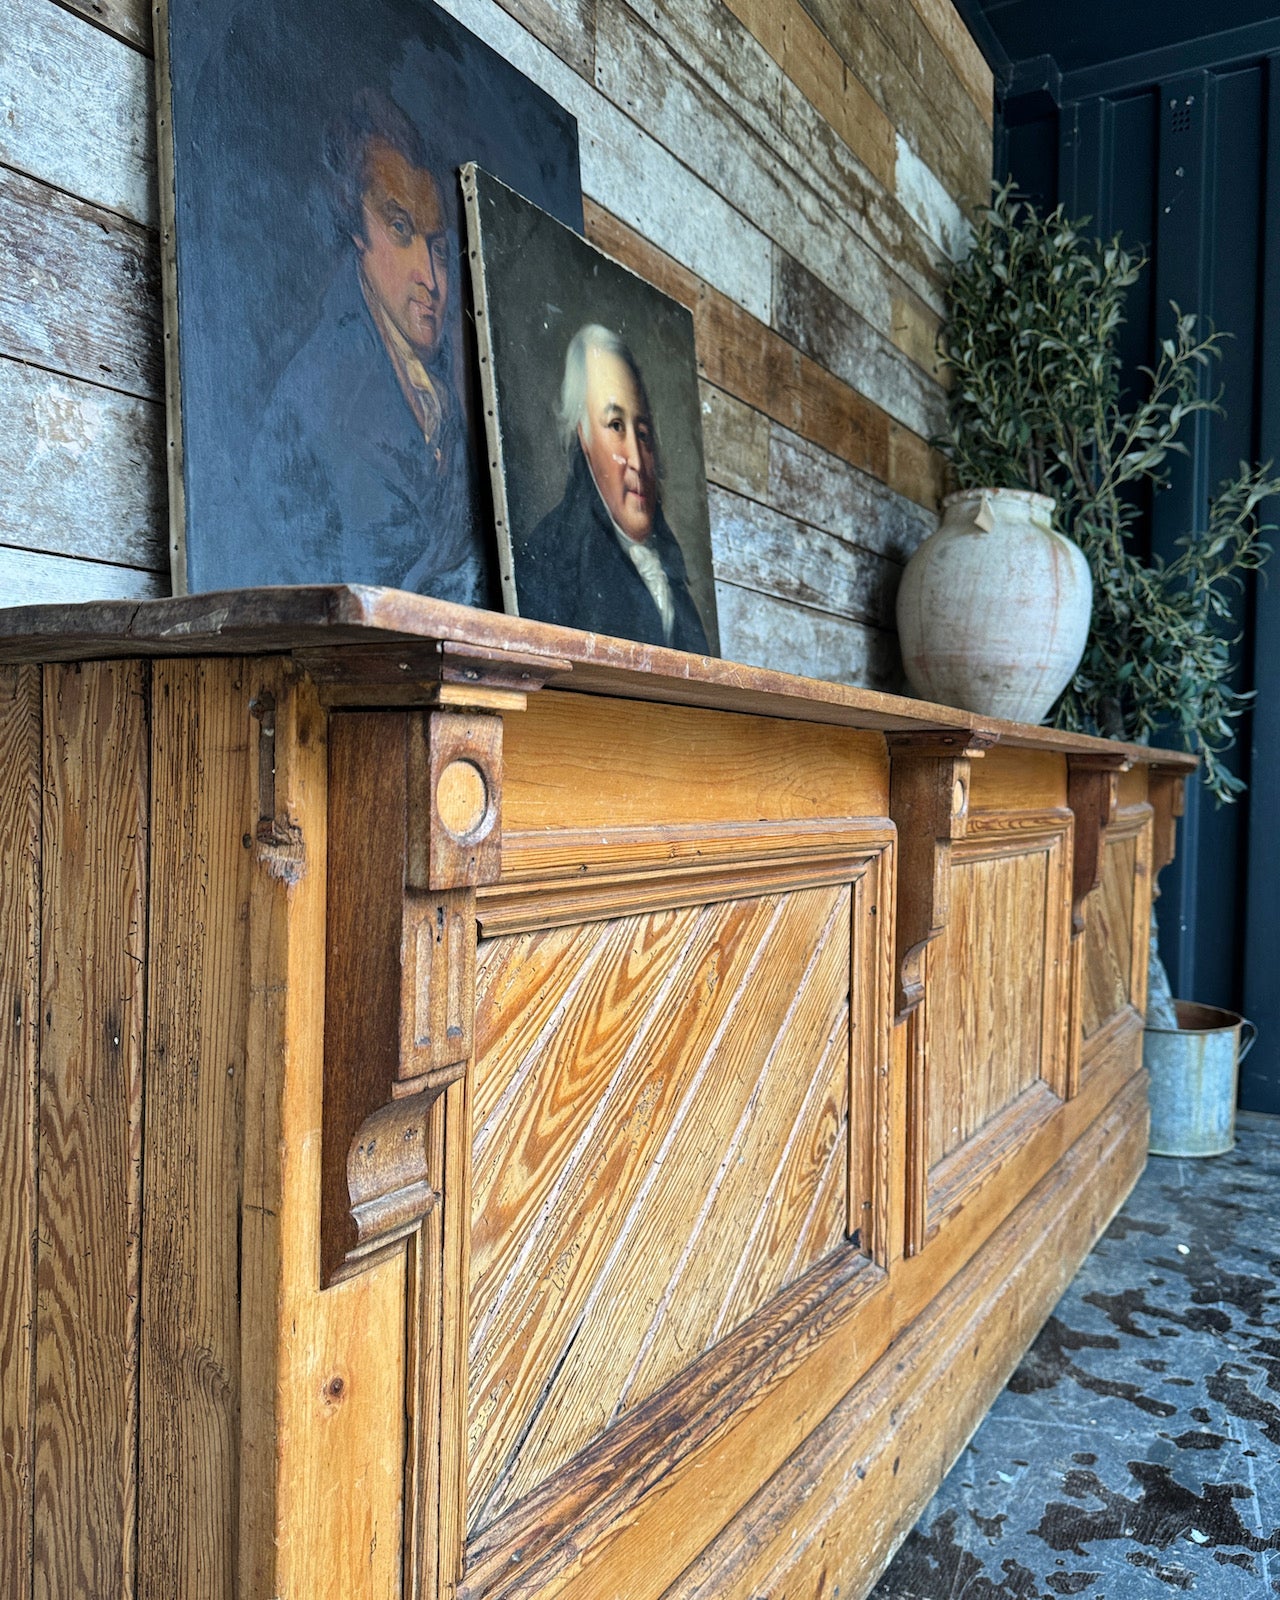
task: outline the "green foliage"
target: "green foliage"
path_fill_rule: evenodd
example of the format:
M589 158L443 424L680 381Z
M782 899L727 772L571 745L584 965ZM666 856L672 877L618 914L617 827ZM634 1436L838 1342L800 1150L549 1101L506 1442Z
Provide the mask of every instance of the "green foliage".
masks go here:
M1173 728L1202 758L1206 785L1221 800L1231 799L1244 785L1221 764L1235 737L1234 724L1252 697L1231 689L1230 594L1269 554L1257 508L1280 489L1280 477L1244 464L1211 501L1206 527L1180 538L1176 560L1143 562L1131 547L1132 486L1145 481L1162 488L1169 453L1187 449L1177 435L1189 415L1219 408L1204 392L1205 369L1219 356L1223 334L1198 331L1199 318L1173 308L1175 323L1154 367L1141 369L1145 392L1136 400L1122 392L1117 344L1126 294L1146 263L1141 255L1088 235L1058 209L1046 216L1016 198L1011 183L996 190L990 207L976 216L972 250L953 271L940 349L952 376L948 430L937 442L953 462L961 488L1001 486L1053 495L1057 525L1084 549L1094 577L1094 608L1086 654L1054 713L1056 725L1134 741Z

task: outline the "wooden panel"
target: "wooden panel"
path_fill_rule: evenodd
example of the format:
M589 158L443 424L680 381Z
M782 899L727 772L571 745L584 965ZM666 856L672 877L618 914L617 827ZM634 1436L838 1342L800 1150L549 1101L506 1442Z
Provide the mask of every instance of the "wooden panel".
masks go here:
M7 1554L0 1572L0 1594L7 1600L28 1600L32 1584L32 1499L34 1456L32 1402L35 1374L36 1233L39 992L39 913L41 749L41 689L39 669L29 667L0 668L0 976L0 1013L6 1021L0 1035L0 1548Z
M507 720L504 753L504 832L561 827L620 827L645 824L741 821L838 816L877 817L887 812L887 765L880 736L744 716L725 716L700 710L545 691L531 699L527 712Z
M726 1301L736 1300L739 1322L844 1237L844 1172L837 1172L834 1203L822 1178L848 1115L849 898L847 889L831 888L667 913L490 945L482 962L480 1031L489 1043L477 1066L477 1105L494 1108L476 1128L472 1319L472 1527L484 1525L733 1327ZM519 1024L511 1057L490 996L538 991L545 962L563 971L566 945L585 943L574 982L530 1047L528 1024ZM771 1260L759 1256L760 1199L791 1178L807 1180L806 1192L779 1198L771 1226L790 1216Z
M251 727L250 761L260 776L249 917L251 971L245 1094L244 1188L241 1209L241 1480L238 1506L239 1594L247 1595L396 1594L400 1580L404 1471L406 1272L400 1255L322 1293L319 1287L319 1218L324 1000L326 801L326 723L312 686L283 662L256 662L248 683L259 714ZM274 731L264 757L263 722Z
M991 69L951 0L912 0L913 6L941 48L978 109L988 127L993 123L993 77Z
M154 123L150 63L135 49L46 0L7 0L5 11L5 49L0 55L0 162L80 198L145 225L154 225L156 200Z
M235 1594L240 1407L239 1248L248 978L248 909L252 861L243 841L256 827L256 772L249 763L248 664L237 659L157 663L153 677L151 930L143 1228L139 1560L139 1597L196 1595L215 1600Z
M726 659L756 666L770 665L778 670L835 683L854 684L895 694L902 692L903 678L897 633L724 583L717 583L716 590L721 647Z
M998 744L972 765L969 805L974 812L1007 812L1062 807L1067 804L1066 764L1063 757L1052 752L1015 749Z
M595 0L564 0L559 5L553 0L501 0L505 10L568 65L590 82L593 75L595 48Z
M895 628L895 600L902 569L895 563L743 497L712 487L708 495L716 579L887 630Z
M0 353L148 398L157 398L162 388L163 351L155 238L137 226L0 167L0 234L9 244L0 257Z
M1042 1075L1047 1045L1042 1038L1044 1003L1045 920L1050 888L1050 861L1048 849L966 860L962 844L953 847L950 922L930 954L925 1043L929 1067L928 1110L928 1165L930 1169L963 1144Z
M958 1273L882 1362L830 1413L710 1546L662 1594L664 1600L728 1600L865 1594L911 1526L1140 1173L1145 1159L1146 1127L1144 1092L1140 1085L1116 1102L978 1254ZM607 1594L589 1577L564 1593L580 1600ZM937 1599L960 1600L964 1590L944 1583Z
M147 667L135 662L46 669L41 966L40 1162L36 1381L35 1596L72 1596L132 1593L135 1552L141 1134L148 813L147 738Z
M768 498L777 509L827 531L848 542L876 552L897 563L904 563L938 524L935 514L776 423L770 429Z
M0 543L168 573L165 504L163 412L159 404L0 358L0 413L6 420L0 436ZM7 605L28 598L6 584L0 574L0 589Z
M146 54L150 54L152 41L151 8L146 0L65 0L67 9L87 18L95 25L136 46Z
M29 552L0 546L0 598L5 606L65 604L102 600L156 598L168 593L168 577L160 578L157 574L98 562Z
M1148 956L1152 837L1150 808L1144 803L1120 812L1106 834L1101 885L1085 902L1085 930L1083 935L1081 1024L1085 1042L1095 1039L1122 1010L1145 1011Z

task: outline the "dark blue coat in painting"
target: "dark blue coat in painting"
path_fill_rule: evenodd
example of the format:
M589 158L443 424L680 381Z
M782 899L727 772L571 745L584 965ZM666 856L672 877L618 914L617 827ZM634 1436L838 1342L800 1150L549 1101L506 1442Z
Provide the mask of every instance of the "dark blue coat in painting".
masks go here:
M285 368L269 402L254 453L253 480L264 548L247 556L264 574L250 581L269 583L349 582L392 586L467 604L485 604L487 567L469 476L465 420L455 401L429 448L397 381L395 370L361 292L355 260L344 263L327 290L316 327Z
M660 611L635 567L621 545L581 450L575 448L564 497L523 540L513 542L515 588L520 615L651 644L665 643ZM672 647L697 653L707 653L706 631L688 588L685 558L659 507L650 537L670 582L674 607Z

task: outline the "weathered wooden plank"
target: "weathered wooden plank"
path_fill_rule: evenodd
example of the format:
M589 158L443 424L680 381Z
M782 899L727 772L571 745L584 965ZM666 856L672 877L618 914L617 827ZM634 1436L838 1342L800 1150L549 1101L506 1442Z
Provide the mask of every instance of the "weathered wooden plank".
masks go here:
M717 583L717 600L722 648L726 657L749 664L769 663L781 670L832 681L901 692L902 672L896 634L769 597L726 583Z
M35 1374L36 1234L39 995L39 914L41 782L41 681L38 667L0 667L0 976L0 1014L5 1019L0 1041L0 1547L7 1553L0 1582L3 1600L29 1600L32 1584L32 1495L34 1470L33 1397Z
M945 183L917 153L905 137L899 132L896 141L895 192L903 208L934 246L943 262L960 260L967 252L973 235L968 212L985 197L966 194L964 204L958 203Z
M599 87L789 253L802 254L817 274L856 303L870 322L888 333L893 295L904 281L924 297L939 299L939 275L903 245L900 230L894 253L879 254L853 222L868 205L868 183L847 164L843 182L832 184L830 174L840 167L821 168L806 154L804 141L784 139L787 122L764 117L754 107L754 76L777 79L780 74L757 49L746 88L733 93L733 107L745 109L747 128L712 95L694 67L707 71L718 58L716 33L734 25L703 4L681 8L682 36L671 49L636 21L634 12L619 0L601 0L598 28L596 76ZM688 24L694 12L704 17L703 39L694 34ZM648 14L665 29L667 13L654 6ZM882 191L892 184L891 166L879 185ZM686 65L684 51L697 51L695 62Z
M154 598L168 592L167 576L139 570L0 546L0 607L101 600Z
M779 424L771 426L767 499L778 511L831 533L846 543L872 551L896 563L904 563L936 526L936 518L921 506Z
M152 50L152 9L147 0L61 0L68 10L87 19L116 37L136 47L149 57Z
M22 175L0 167L0 235L7 243L0 257L0 353L151 399L162 393L163 352L155 237L132 223L92 207Z
M0 163L143 225L155 225L156 211L155 131L150 62L134 48L47 0L6 0L4 45L0 52Z
M135 1566L141 1136L148 814L147 665L121 662L46 669L41 957L40 1166L35 1415L34 1594L43 1597L133 1593Z
M765 499L768 495L770 422L762 413L705 381L699 381L704 455L709 481L756 499Z
M445 8L578 117L582 191L763 321L769 319L772 285L771 244L763 232L686 167L645 129L633 121L498 7L498 0L441 0Z
M239 1268L240 1173L248 993L247 938L251 858L242 841L256 826L256 774L249 762L248 663L233 659L156 663L152 691L152 851L142 1274L139 1565L139 1600L187 1594L227 1600L235 1593L240 1401Z
M993 78L991 69L958 13L951 0L910 0L913 6L944 53L975 104L988 128L993 125Z
M793 0L802 4L838 53L875 92L893 127L906 135L952 194L977 202L984 197L990 173L990 128L947 58L912 6L895 4L895 0L863 0L855 8L835 0Z
M895 600L902 567L875 552L850 546L836 537L758 503L713 487L709 493L713 553L718 580L779 599L814 607L824 612L891 631L895 627Z
M555 4L553 0L500 0L503 8L529 32L581 76L590 81L593 75L595 48L595 0L567 0L562 4Z
M318 1272L325 946L326 754L325 719L311 684L280 661L255 662L249 683L258 706L250 762L261 775L249 915L250 983L245 1091L244 1187L241 1208L241 1481L237 1513L240 1595L396 1594L400 1579L404 1462L406 1271L400 1255L321 1292Z
M892 124L857 75L849 76L835 49L798 4L763 0L730 0L729 9L753 34L782 69L886 188L892 183Z
M813 230L820 225L840 237L847 228L885 267L931 303L940 304L939 264L930 229L923 231L895 196L896 150L890 133L886 160L878 155L871 165L859 158L860 134L840 112L846 91L865 97L865 92L798 5L770 10L763 29L782 23L774 42L785 55L789 14L799 19L800 29L818 41L831 73L818 96L835 123L814 104L749 28L716 0L691 0L677 7L647 2L642 13L678 63L686 63L694 78L692 93L706 99L709 111L728 121L709 95L717 96L732 115L733 136L740 139L745 126L769 161L795 174L796 210L804 213L808 226L801 249L806 260L813 256ZM819 252L818 261L830 260L837 273L831 285L838 292L848 286L849 265ZM883 130L884 116L867 96L874 122ZM889 176L883 183L872 168L882 165ZM824 220L812 214L815 200L821 207ZM854 257L868 267L860 250L854 250Z
M905 358L891 337L873 326L792 255L779 255L775 289L774 323L779 333L830 372L870 398L895 419L925 438L942 431L946 416L945 392L939 383L913 361Z
M0 411L6 422L0 434L0 544L163 572L168 568L163 410L158 404L13 361L0 359Z
M504 834L543 829L663 826L678 818L684 825L812 818L880 816L886 814L887 776L883 742L877 734L828 729L754 716L723 717L694 707L661 707L638 701L597 698L547 690L530 699L528 711L507 721L504 739Z

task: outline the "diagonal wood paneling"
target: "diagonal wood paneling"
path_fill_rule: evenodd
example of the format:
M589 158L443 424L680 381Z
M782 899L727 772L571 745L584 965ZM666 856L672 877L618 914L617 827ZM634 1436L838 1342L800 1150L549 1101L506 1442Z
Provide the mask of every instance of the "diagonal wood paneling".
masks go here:
M1107 840L1101 887L1086 901L1083 1010L1083 1033L1087 1040L1118 1012L1130 1004L1133 984L1134 878L1138 839L1133 835Z
M482 1527L843 1239L847 1194L850 891L837 885L492 941L480 954L472 1261L470 1424L470 1525ZM509 1037L494 1030L495 1004L517 992L537 997L541 1019ZM558 980L571 949L580 966L574 981Z

